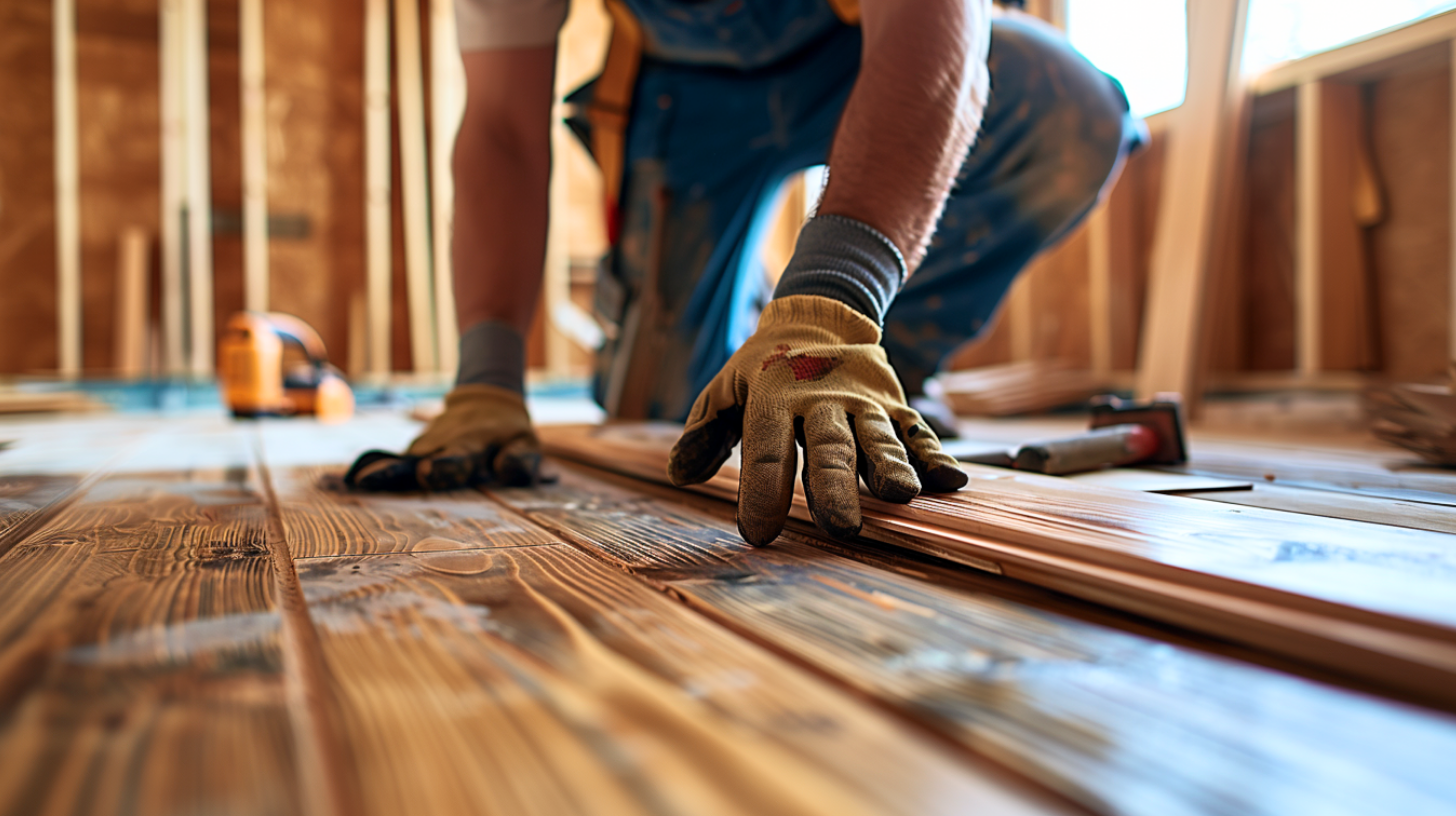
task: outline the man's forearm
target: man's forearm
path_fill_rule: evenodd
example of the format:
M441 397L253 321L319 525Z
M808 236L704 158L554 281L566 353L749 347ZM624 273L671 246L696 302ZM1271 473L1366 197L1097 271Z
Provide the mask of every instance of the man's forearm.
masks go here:
M899 248L911 272L919 264L951 187L978 130L988 95L987 55L991 14L989 0L922 0L914 3L862 0L864 54L859 76L846 106L829 157L830 177L818 212L856 219L884 234Z

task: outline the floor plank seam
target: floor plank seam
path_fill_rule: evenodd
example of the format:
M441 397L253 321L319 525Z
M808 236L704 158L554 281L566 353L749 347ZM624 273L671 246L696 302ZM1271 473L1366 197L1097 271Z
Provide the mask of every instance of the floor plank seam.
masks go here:
M299 763L299 784L308 799L307 813L347 816L363 812L348 767L348 749L342 735L332 693L334 685L322 652L321 640L311 618L287 540L281 510L269 470L261 433L253 430L253 457L265 505L267 543L274 573L277 602L282 623L285 685Z

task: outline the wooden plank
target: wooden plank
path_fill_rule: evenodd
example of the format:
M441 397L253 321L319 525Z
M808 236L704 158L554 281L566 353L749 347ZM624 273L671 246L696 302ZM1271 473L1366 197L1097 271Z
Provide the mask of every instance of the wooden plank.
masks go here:
M208 35L207 6L204 0L183 0L181 37L185 75L183 82L186 130L184 145L186 172L186 211L188 359L187 372L194 378L210 377L215 365L215 354L212 243L212 201L211 192Z
M123 231L118 241L114 328L114 364L117 377L137 378L146 373L147 363L148 318L150 310L149 285L149 236L141 227L130 227Z
M1430 46L1446 43L1456 38L1456 12L1449 11L1373 33L1352 43L1276 66L1252 80L1252 91L1261 95L1358 70Z
M183 40L183 0L160 0L159 17L160 59L161 177L160 249L161 271L161 336L163 371L169 378L184 375L187 367L183 296L184 288L184 213L187 197L186 172L186 105L183 92L185 68Z
M422 518L464 537L451 549L351 558L302 558L297 568L320 640L367 813L829 813L1060 813L1067 809L966 763L912 727L863 703L710 623L643 585L564 544L525 544L518 531L481 523L481 518L520 518L482 497L352 497L311 515L306 508L320 500L307 479L278 482L279 506L290 549L299 553L323 551L310 541L367 538L369 529L420 530Z
M11 813L124 813L140 812L303 813L302 768L290 717L280 623L266 541L265 509L246 473L246 445L228 445L214 436L193 464L235 467L111 475L0 560L0 682L0 749L8 759L0 768L0 810Z
M476 491L372 496L366 501L343 487L337 468L301 467L272 470L279 496L284 528L294 558L427 552L492 547L517 547L556 543L560 540L500 506L481 501Z
M1304 84L1298 90L1296 113L1296 189L1298 362L1301 373L1311 377L1323 370L1369 369L1375 366L1373 327L1363 230L1356 213L1357 168L1362 148L1364 118L1361 86L1321 81Z
M1214 231L1228 179L1222 176L1228 168L1236 141L1233 128L1241 87L1240 68L1247 0L1208 0L1188 8L1189 74L1187 94L1169 138L1170 145L1163 179L1139 364L1137 394L1145 399L1161 392L1180 392L1191 412L1196 413L1201 341L1204 333L1203 312L1215 243Z
M450 243L453 224L453 180L451 160L455 138L464 110L464 70L458 44L453 0L431 0L429 7L430 42L430 154L431 234L435 312L434 317L439 370L453 376L457 369L459 338L453 288L453 267Z
M365 0L364 80L365 84L366 266L366 283L368 307L368 373L375 378L384 378L391 370L391 336L392 222L389 78L389 23L388 0Z
M1105 201L1089 215L1086 228L1088 239L1088 282L1089 342L1092 373L1104 381L1111 373L1113 366L1112 272L1113 254L1113 237L1110 208Z
M241 119L242 139L244 302L246 310L269 311L269 283L267 204L267 153L263 0L239 0L239 28Z
M1451 245L1448 263L1450 268L1449 277L1447 339L1448 359L1451 365L1450 372L1456 379L1456 122L1451 125L1450 151L1450 190L1448 203L1451 228L1450 237ZM1450 103L1451 119L1456 120L1456 39L1450 43L1450 86L1451 90Z
M76 84L75 0L53 0L54 117L55 127L54 157L56 217L58 369L62 377L79 377L82 364L82 332L81 249L79 192L80 184Z
M1412 454L1404 454L1393 449L1369 450L1320 449L1312 445L1224 441L1209 437L1196 440L1192 462L1173 470L1223 476L1359 495L1367 498L1419 502L1456 507L1456 472L1424 463Z
M1295 513L1368 522L1390 526L1456 534L1456 509L1442 505L1382 498L1372 498L1356 494L1262 483L1244 491L1184 492L1183 496Z
M401 180L407 285L409 304L411 349L415 372L433 372L438 370L432 287L428 174L421 58L421 34L417 0L394 0L396 76L398 96Z
M986 467L965 466L972 484L960 494L918 497L908 505L891 505L864 495L865 536L1016 577L1165 622L1279 652L1446 706L1456 706L1449 692L1456 674L1456 613L1450 605L1456 553L1448 536L1330 519L1193 502L1173 497L1076 485L1065 480ZM656 481L665 481L665 460L678 429L667 426L612 426L601 430L554 428L542 434L548 451L596 466ZM738 470L732 463L698 490L721 498L736 499ZM791 511L795 518L809 519L801 491Z
M1437 716L1068 617L1035 604L1058 602L995 577L973 578L917 562L896 573L882 567L893 557L864 552L864 563L833 555L792 534L767 548L747 548L736 533L728 504L715 515L567 468L560 484L535 490L491 490L491 495L731 627L865 694L907 712L955 741L1053 788L1094 812L1130 814L1203 813L1360 813L1402 802L1397 811L1448 807L1451 787L1436 745L1456 745L1456 718ZM1229 785L1229 779L1256 779L1259 786ZM1369 772L1347 776L1336 769L1355 767Z

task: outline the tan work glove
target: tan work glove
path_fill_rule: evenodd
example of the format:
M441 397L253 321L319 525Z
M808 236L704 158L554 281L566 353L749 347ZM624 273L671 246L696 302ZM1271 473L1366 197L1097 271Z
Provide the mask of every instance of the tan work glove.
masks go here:
M797 444L805 449L803 481L811 513L818 526L835 537L851 537L860 531L859 477L878 499L905 504L921 492L953 492L969 480L908 402L880 344L880 331L873 321L832 298L800 294L770 301L754 335L735 353L697 399L669 462L669 477L678 486L704 482L717 472L741 437L743 445L739 483L738 528L747 542L757 546L768 544L782 532L792 501Z
M509 389L479 384L468 384L455 387L445 398L445 410L428 424L424 432L413 441L403 456L376 450L361 455L345 476L346 485L367 490L402 491L423 489L444 490L489 483L510 486L529 486L539 481L540 447L521 395Z

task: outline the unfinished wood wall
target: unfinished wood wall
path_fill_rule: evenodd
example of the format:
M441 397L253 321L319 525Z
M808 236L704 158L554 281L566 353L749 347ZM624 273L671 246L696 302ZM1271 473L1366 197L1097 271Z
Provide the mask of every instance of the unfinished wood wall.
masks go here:
M350 302L363 288L363 12L356 0L320 0L309 3L267 3L265 14L269 211L287 231L270 239L272 308L297 314L317 327L339 362L346 360ZM1434 378L1446 370L1449 259L1450 67L1426 60L1363 87L1370 145L1385 206L1384 219L1363 235L1372 269L1376 371L1401 379ZM140 225L155 240L158 229L160 166L157 0L77 0L84 365L89 372L111 368L117 243L123 229ZM0 373L45 372L56 366L51 0L9 0L0 4L0 289ZM1294 180L1294 93L1284 92L1258 100L1251 121L1236 294L1215 321L1210 358L1214 372L1287 372L1295 367ZM1063 359L1090 366L1088 235L1081 230L1034 262L983 337L957 353L952 367L963 368L1022 359ZM210 99L217 322L242 306L241 178L237 0L209 3ZM1114 370L1132 370L1136 355L1164 144L1158 141L1130 161L1107 206L1113 252L1112 361ZM568 218L572 264L582 268L603 250L597 176L585 153L573 146L559 160L573 177ZM607 33L599 2L578 2L563 39L562 92L595 73ZM396 181L392 351L396 370L411 368L399 191Z

